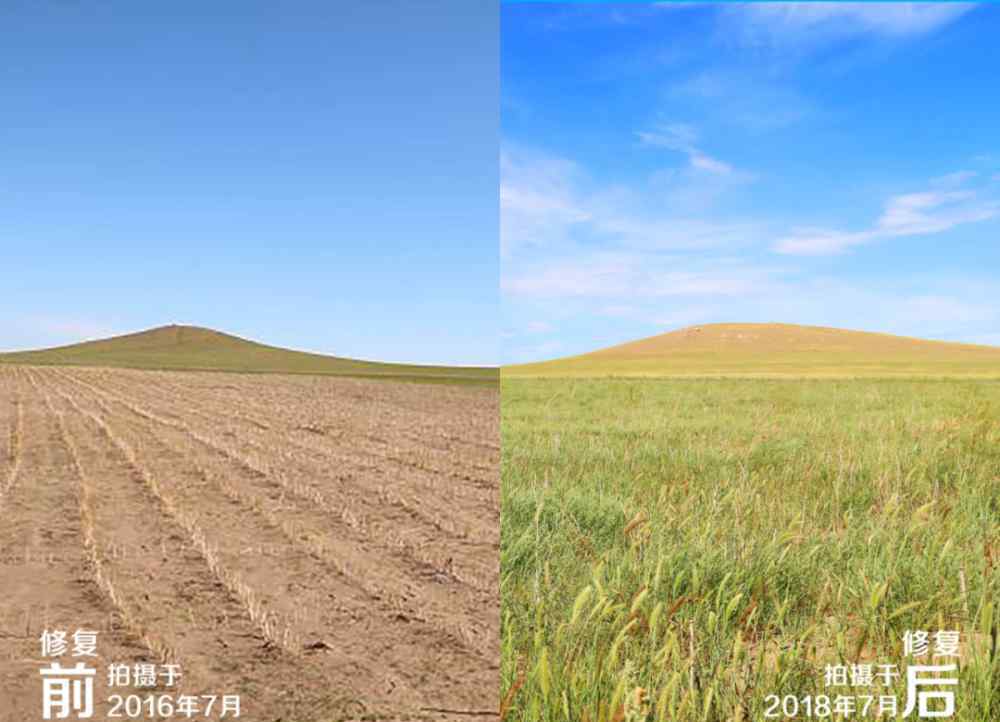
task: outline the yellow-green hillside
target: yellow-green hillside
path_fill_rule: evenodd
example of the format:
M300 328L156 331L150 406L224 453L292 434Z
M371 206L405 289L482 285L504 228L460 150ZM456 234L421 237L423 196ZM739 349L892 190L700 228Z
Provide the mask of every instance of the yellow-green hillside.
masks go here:
M884 334L788 324L710 324L687 328L582 355L538 363L507 366L502 369L502 377L697 376L774 376L863 377L896 376L1000 377L1000 347L932 341Z
M0 354L0 363L34 365L73 365L175 370L201 370L356 376L425 381L490 384L497 383L498 369L485 367L458 367L379 363L284 349L255 342L209 329L191 326L171 325L136 333L48 349Z

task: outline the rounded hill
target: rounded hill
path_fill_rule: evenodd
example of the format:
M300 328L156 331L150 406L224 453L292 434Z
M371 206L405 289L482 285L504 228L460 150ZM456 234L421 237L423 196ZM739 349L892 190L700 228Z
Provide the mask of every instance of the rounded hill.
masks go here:
M503 367L502 376L922 376L965 376L1000 377L1000 347L927 340L894 335L823 327L775 323L721 323L689 327L585 354L551 361Z
M455 367L374 362L286 349L260 343L206 328L184 325L168 325L140 332L47 349L0 354L0 363L35 365L78 365L170 370L201 370L264 373L282 373L376 377L410 380L492 384L497 381L497 369L485 367Z

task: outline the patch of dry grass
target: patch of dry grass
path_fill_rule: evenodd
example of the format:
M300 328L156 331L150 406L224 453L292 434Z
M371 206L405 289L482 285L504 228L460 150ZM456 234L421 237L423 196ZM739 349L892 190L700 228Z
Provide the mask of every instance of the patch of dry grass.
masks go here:
M503 367L502 377L658 377L663 376L748 377L977 377L1000 378L1000 348L924 340L883 334L787 324L711 324L679 330L578 356L544 362Z

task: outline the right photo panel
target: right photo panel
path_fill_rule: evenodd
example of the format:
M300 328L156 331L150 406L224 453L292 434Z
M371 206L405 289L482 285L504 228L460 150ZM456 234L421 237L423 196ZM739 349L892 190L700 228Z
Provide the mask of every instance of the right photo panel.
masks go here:
M575 722L949 719L961 722L1000 721L1000 183L999 6L947 3L506 3L501 6L501 605L501 719Z

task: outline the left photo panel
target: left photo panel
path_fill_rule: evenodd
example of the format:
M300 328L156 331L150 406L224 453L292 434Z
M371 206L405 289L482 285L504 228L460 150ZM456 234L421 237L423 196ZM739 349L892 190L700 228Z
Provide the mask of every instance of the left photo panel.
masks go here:
M498 3L465 0L266 3L38 3L14 1L0 10L0 90L3 94L0 185L0 722L75 719L295 721L499 719L499 502Z

